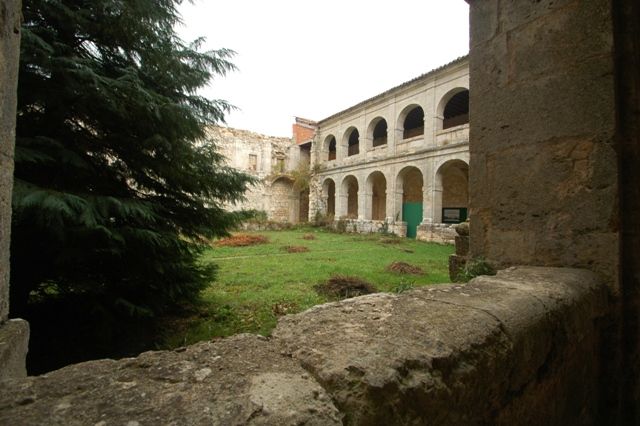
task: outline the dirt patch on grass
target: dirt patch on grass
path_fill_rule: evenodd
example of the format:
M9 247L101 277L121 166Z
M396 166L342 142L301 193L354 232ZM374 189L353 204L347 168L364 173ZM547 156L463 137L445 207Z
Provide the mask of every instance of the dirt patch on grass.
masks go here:
M400 274L404 274L421 275L425 273L420 267L404 262L394 262L387 266L387 271L388 271Z
M242 247L268 243L268 238L262 235L240 234L236 234L226 238L220 240L215 243L216 246L238 247Z
M308 233L303 235L302 239L307 240L314 240L316 239L315 235Z
M286 246L282 247L283 250L288 252L289 253L300 253L307 252L309 251L308 247L302 246Z
M332 298L344 299L377 292L377 289L371 284L357 277L338 275L334 275L327 281L314 286L314 289L320 294Z
M388 237L382 237L384 238L380 238L379 242L383 244L400 244L404 240L400 238Z

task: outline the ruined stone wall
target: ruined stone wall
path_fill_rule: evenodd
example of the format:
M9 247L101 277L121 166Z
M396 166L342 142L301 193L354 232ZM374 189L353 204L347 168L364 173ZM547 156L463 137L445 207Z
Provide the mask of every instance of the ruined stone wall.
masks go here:
M215 141L221 152L228 160L227 164L234 168L256 177L259 181L245 193L245 200L226 206L232 210L251 209L269 212L273 210L271 200L275 199L272 194L271 182L269 178L280 172L278 169L279 161L284 161L284 168L282 172L290 170L297 165L290 158L290 149L292 149L292 140L288 138L283 138L264 135L248 131L224 127L210 127L208 131L208 137Z
M613 290L618 293L618 253L619 241L615 131L614 71L611 2L607 0L578 0L526 2L502 2L491 0L471 2L472 21L470 67L470 113L472 124L470 131L471 254L502 265L519 264L555 265L583 267L596 271L608 280Z
M295 207L293 202L293 192L292 181L282 178L277 180L271 185L270 193L271 199L270 208L268 212L269 218L272 220L280 222L285 222L290 221Z

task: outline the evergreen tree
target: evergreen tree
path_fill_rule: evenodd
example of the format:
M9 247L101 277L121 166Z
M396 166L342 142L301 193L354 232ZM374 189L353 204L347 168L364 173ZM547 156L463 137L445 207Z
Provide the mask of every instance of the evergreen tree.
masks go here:
M224 49L202 53L199 49L200 41L187 45L177 37L173 27L179 22L178 0L25 0L19 81L11 262L11 306L17 315L30 297L71 297L93 305L95 309L132 314L154 314L185 300L192 300L211 278L211 268L196 263L199 251L206 239L225 234L240 216L223 210L222 203L240 199L251 178L226 167L214 144L204 138L205 125L222 121L230 106L225 101L204 99L195 92L217 75L222 76L234 68L230 60L234 52Z

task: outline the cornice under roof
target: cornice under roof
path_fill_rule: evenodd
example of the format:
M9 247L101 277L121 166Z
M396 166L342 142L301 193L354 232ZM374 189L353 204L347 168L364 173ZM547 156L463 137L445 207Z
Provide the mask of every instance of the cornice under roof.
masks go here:
M320 125L338 116L358 108L371 101L381 98L390 93L397 90L410 85L422 79L429 77L438 72L444 69L461 63L468 59L468 55L464 55L446 64L431 70L426 73L403 83L379 94L356 104L321 120L317 122Z

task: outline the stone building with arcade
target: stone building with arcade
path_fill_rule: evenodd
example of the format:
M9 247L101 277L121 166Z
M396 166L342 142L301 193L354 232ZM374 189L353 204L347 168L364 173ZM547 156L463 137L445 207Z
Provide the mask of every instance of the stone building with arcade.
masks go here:
M469 119L469 69L467 57L463 57L319 121L296 118L292 131L292 138L276 138L242 130L218 127L210 129L209 136L215 140L231 166L257 177L259 182L247 191L245 201L227 207L234 209L247 208L265 212L271 221L296 223L322 219L351 232L387 232L422 240L452 242L455 234L450 225L466 220L468 207ZM308 183L298 186L296 180L306 174Z
M376 232L385 230L399 235L434 241L450 241L454 234L449 224L466 220L468 207L469 141L469 68L467 58L463 57L333 115L318 122L312 144L313 177L310 187L310 218L318 214L343 222L347 230L359 232Z

